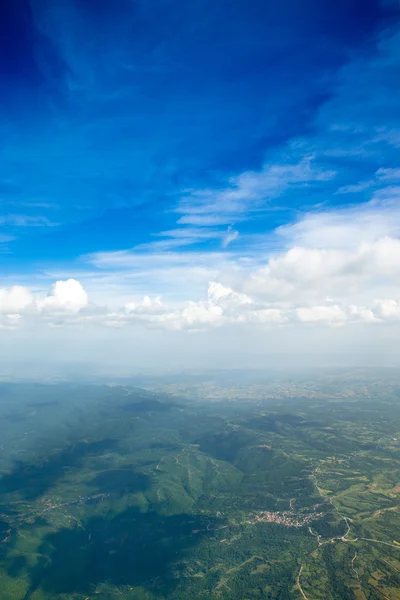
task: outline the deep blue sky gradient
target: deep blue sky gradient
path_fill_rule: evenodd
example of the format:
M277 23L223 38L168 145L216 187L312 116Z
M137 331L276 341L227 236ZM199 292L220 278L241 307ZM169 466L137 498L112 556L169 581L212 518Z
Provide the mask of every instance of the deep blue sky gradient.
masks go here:
M175 228L178 215L174 212L185 190L219 189L240 173L259 170L266 164L284 164L294 159L286 155L292 141L300 139L324 146L321 133L332 110L332 123L350 110L343 100L349 80L357 83L347 94L357 108L366 96L364 122L367 126L383 108L379 104L379 89L385 93L385 112L392 123L397 117L400 78L389 66L381 73L358 77L357 63L373 62L380 40L398 27L399 3L376 0L192 0L188 2L173 0L0 0L0 234L4 240L1 258L4 271L33 269L39 263L73 260L86 253L124 249L153 241L159 232ZM306 199L303 188L282 192L273 210L266 210L240 224L240 236L269 231L293 218L297 210L323 203L342 205L350 201L346 194L337 194L337 188L368 177L380 167L396 167L394 154L366 152L362 161L355 155L345 157L325 147L318 166L340 172L340 179L321 181L307 187ZM218 247L219 240L198 241L191 249ZM366 201L362 192L351 196L351 202ZM338 143L346 146L346 132L341 130ZM365 134L360 132L360 145L365 144ZM328 144L336 144L332 133ZM367 104L373 92L375 102Z

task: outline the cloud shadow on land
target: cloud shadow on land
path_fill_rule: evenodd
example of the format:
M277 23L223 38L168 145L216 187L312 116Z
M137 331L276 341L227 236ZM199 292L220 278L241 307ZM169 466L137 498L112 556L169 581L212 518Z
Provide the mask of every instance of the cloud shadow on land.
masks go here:
M106 450L114 449L117 445L117 441L110 439L106 439L89 443L82 442L74 444L42 461L38 464L28 464L21 461L17 462L12 472L3 476L0 480L0 494L4 494L16 492L20 493L21 497L27 500L34 500L42 495L51 488L58 479L64 475L64 469L79 466L85 458L91 455L97 455L101 454Z
M109 494L119 497L123 497L125 494L139 492L146 490L149 486L149 479L145 474L136 472L131 468L123 468L119 469L108 469L99 473L92 479L87 482L87 485L94 487L96 489L96 493Z
M203 517L182 514L171 516L163 516L153 512L142 513L136 508L131 508L111 518L93 517L88 520L85 528L63 529L55 533L47 535L38 551L42 554L41 562L30 572L30 587L23 600L29 600L34 592L40 588L47 594L88 594L94 591L98 585L104 582L117 586L151 586L156 591L165 592L176 586L179 579L175 565L184 558L187 551L198 543L202 536L213 534L207 530L207 523Z

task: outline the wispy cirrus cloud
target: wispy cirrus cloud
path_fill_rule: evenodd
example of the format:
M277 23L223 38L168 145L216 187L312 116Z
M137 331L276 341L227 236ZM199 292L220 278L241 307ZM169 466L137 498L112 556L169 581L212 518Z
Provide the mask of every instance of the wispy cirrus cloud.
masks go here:
M350 185L341 187L337 191L338 194L349 194L363 192L367 190L371 190L373 188L377 190L386 188L391 185L400 184L400 169L396 168L384 168L382 167L377 170L372 178ZM387 190L390 191L390 186Z
M235 230L232 226L229 226L227 231L223 238L222 245L225 249L226 248L239 237L239 231Z
M0 228L5 232L0 234L0 251L11 252L12 245L8 243L16 241L20 233L20 231L26 228L47 228L56 226L56 223L50 221L47 217L26 215L22 214L8 214L4 215L0 215Z
M162 239L135 246L135 251L165 251L178 250L190 246L200 246L219 239L221 247L226 248L239 237L239 232L233 228L232 223L254 219L257 213L270 209L271 201L292 190L299 190L320 184L334 178L336 172L319 167L310 156L302 157L296 162L278 165L265 165L260 171L246 172L231 178L221 188L192 190L186 192L173 212L182 215L178 218L175 229L160 232L154 235ZM293 159L297 159L297 153L294 149L289 156Z
M8 235L0 234L0 244L2 244L6 243L15 239L15 237L13 236Z
M336 173L332 170L325 170L316 164L313 156L304 156L298 162L285 164L267 164L259 171L249 171L230 178L222 188L210 189L190 190L184 195L176 209L176 213L183 214L178 220L178 224L187 225L193 224L205 226L212 223L229 224L233 221L245 220L250 218L258 211L289 190L304 188L313 184L326 181L334 177Z
M215 228L201 228L183 227L170 230L162 231L153 236L160 239L135 246L135 250L140 251L171 251L171 250L183 248L212 240L217 240L223 238L225 234L225 232Z
M20 214L9 214L5 215L0 215L0 225L14 227L45 227L56 226L57 224L51 221L47 217L41 216L36 216Z

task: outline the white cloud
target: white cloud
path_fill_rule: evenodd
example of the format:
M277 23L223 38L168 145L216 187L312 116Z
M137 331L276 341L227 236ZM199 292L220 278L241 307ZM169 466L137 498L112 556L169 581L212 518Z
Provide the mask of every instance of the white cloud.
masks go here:
M370 308L360 307L353 305L349 305L348 310L349 316L351 320L368 323L379 322L379 316L374 310Z
M224 237L222 242L222 246L225 248L239 237L239 231L235 230L230 226L227 231Z
M231 288L224 286L220 283L216 282L210 282L209 284L207 293L208 297L208 302L212 304L224 306L237 307L247 305L252 303L252 301L246 294L235 292Z
M182 215L177 223L193 225L228 224L237 219L247 219L253 211L257 210L271 200L280 196L287 190L304 187L312 182L325 181L334 177L336 172L329 170L323 170L314 163L314 156L304 156L297 162L287 162L287 164L267 164L259 171L248 171L230 178L222 189L188 190L175 211Z
M309 308L299 308L294 311L300 321L306 323L318 323L337 324L344 323L348 318L346 313L339 305L325 306L316 306Z
M204 228L182 227L171 230L163 231L157 234L157 237L164 238L159 240L141 244L135 247L135 251L151 250L152 251L168 251L216 239L224 238L226 232L212 228Z
M82 285L74 279L69 279L65 281L58 281L52 286L51 293L43 299L38 301L38 305L39 309L44 311L51 310L56 310L76 312L88 305L88 296Z
M94 296L99 297L104 295L104 302L108 304L112 301L113 306L117 308L121 295L125 296L124 303L130 302L132 298L142 297L146 295L155 296L162 294L163 299L169 302L179 302L192 300L203 295L209 280L220 280L224 274L234 272L240 269L240 261L227 252L200 252L196 251L162 252L157 251L146 253L133 251L129 251L93 254L85 258L88 266L91 270L92 279L88 280L87 270L77 273L77 277L84 277ZM65 273L58 273L57 276L64 277ZM108 292L103 294L103 288Z
M392 187L389 198L375 198L369 202L336 210L306 212L294 223L278 228L270 239L270 251L261 252L256 244L243 257L239 253L155 252L145 254L133 251L97 254L88 258L92 271L82 271L79 278L58 279L52 286L49 294L33 292L28 287L16 286L0 290L0 311L3 315L2 327L18 328L35 321L45 325L83 327L90 326L124 328L136 325L174 330L203 330L218 327L245 327L256 325L263 327L300 327L342 325L353 323L376 324L400 320L400 205L394 203Z
M164 328L174 330L197 330L225 326L325 326L354 323L376 323L400 319L400 239L394 234L400 234L400 209L391 200L372 200L366 204L333 211L306 213L294 223L278 229L274 238L284 240L284 247L268 256L241 257L237 254L177 253L157 253L145 255L126 252L96 255L90 259L101 268L97 276L92 271L89 278L82 272L86 285L73 278L56 280L48 295L32 292L28 287L18 286L0 289L0 311L3 315L1 326L13 329L34 321L54 326L103 326L122 328L137 324L152 328ZM111 309L89 298L85 286L103 286L110 268L114 281L128 279L122 297ZM168 281L175 290L175 296L166 300L152 291L157 290L164 295ZM137 281L142 285L146 273L150 293L140 296L137 292ZM206 276L209 282L205 298ZM218 269L213 268L213 262L219 263Z
M360 181L355 184L340 187L337 191L337 194L349 194L362 192L372 188L380 188L389 184L396 184L400 183L400 169L396 168L379 168L372 179Z
M324 339L325 352L332 340L349 340L349 334L353 345L358 336L365 335L365 326L375 331L387 323L400 326L400 300L393 296L367 303L357 304L325 298L317 302L305 302L296 291L289 301L283 302L275 298L262 300L217 282L210 282L205 298L171 304L164 303L161 298L146 296L140 300L129 302L114 311L89 301L80 283L76 281L73 287L67 280L54 284L50 296L34 295L25 288L22 296L34 301L16 304L21 311L4 313L0 321L1 335L12 335L16 340L19 332L27 331L27 336L43 337L45 330L54 332L52 339L78 340L88 348L92 342L93 359L99 358L96 338L103 329L106 333L101 338L107 347L115 343L112 361L128 360L121 355L118 336L126 334L135 348L138 335L144 350L137 348L134 360L139 363L146 352L146 338L152 349L150 355L155 360L162 348L166 356L159 356L157 360L170 363L178 348L183 351L180 360L183 365L191 353L195 341L188 342L183 333L199 332L200 338L204 336L208 357L214 357L216 366L222 364L231 351L238 357L245 347L249 348L267 346L274 352L279 343L283 352L298 340L303 339L304 347L309 347L314 331L319 332L312 344L314 349L318 346L318 340ZM155 341L152 337L157 330L165 330L163 335ZM330 331L336 330L340 326L340 337L332 338ZM216 339L212 333L217 327L220 333ZM168 338L171 344L170 350L165 344ZM57 302L53 299L49 305L48 298L57 298ZM223 356L217 356L215 352L223 352ZM78 347L70 358L80 351ZM63 332L70 331L73 337ZM143 329L148 332L144 338ZM4 308L11 308L9 303Z
M160 296L152 299L148 296L145 296L142 301L138 302L131 302L125 305L125 309L127 313L139 312L143 309L147 311L153 310L157 313L163 307Z
M343 250L331 249L313 249L301 247L295 247L269 260L266 267L261 268L242 280L242 289L261 299L267 299L272 302L293 301L306 303L318 298L322 300L327 296L332 296L337 299L351 301L362 297L366 300L380 293L382 288L396 292L396 280L400 275L400 240L391 238L383 238L375 242L361 244L354 249Z
M0 288L0 313L18 313L24 311L32 305L34 300L33 296L29 290L25 287L16 285L10 288L11 289Z
M392 320L393 319L400 319L400 300L392 299L388 299L382 300L377 301L374 308L375 310L375 314L382 319Z
M297 246L315 249L344 249L353 248L363 243L374 242L384 237L400 238L400 187L391 187L374 194L371 201L333 210L317 211L312 211L301 216L298 221L278 228L276 232L278 240L290 247Z
M390 182L400 182L400 168L381 168L376 171L376 176L379 181Z

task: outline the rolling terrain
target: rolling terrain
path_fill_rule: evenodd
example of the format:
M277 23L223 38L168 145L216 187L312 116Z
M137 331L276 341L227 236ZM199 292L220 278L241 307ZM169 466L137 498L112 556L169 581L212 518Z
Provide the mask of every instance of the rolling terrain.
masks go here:
M239 599L372 600L380 598L400 599L400 386L394 381L343 374L307 381L241 387L202 398L201 389L183 385L172 394L125 385L41 384L0 384L1 449L0 464L0 595L3 600L64 600L68 599L183 600L194 598Z

